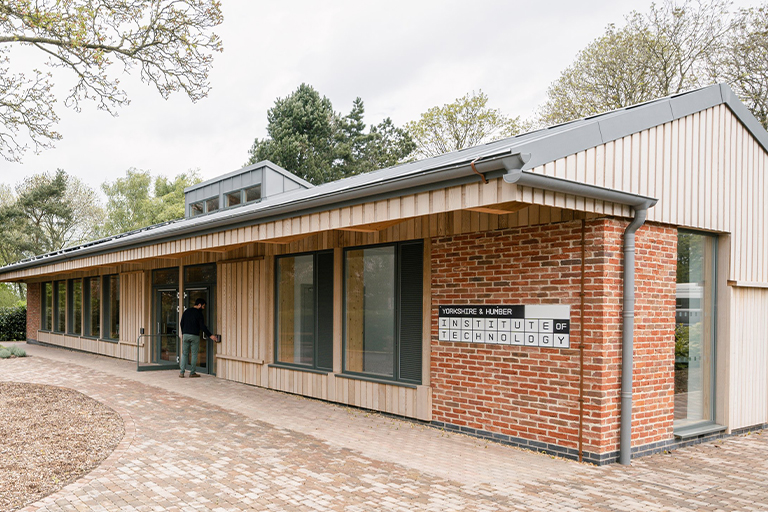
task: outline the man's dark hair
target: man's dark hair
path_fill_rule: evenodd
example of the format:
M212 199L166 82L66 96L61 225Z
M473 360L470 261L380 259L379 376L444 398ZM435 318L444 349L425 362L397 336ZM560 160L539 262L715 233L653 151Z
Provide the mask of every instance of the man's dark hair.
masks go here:
M201 305L205 305L206 304L206 300L203 298L197 298L195 302L195 306Z

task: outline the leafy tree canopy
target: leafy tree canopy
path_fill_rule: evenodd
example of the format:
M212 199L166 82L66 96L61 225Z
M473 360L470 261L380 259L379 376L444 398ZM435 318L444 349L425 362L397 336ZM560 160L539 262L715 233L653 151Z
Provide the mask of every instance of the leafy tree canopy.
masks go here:
M268 111L268 137L261 140L257 138L249 151L250 157L246 165L252 164L262 160L270 160L315 185L393 165L405 159L414 149L415 145L406 131L396 127L389 117L365 132L364 113L364 102L359 98L355 99L351 112L345 116L335 113L331 101L320 94L310 85L302 84L289 97L277 99L273 108Z
M56 173L44 173L30 176L16 186L15 191L8 185L0 184L0 266L10 264L28 257L52 252L96 238L103 219L103 213L97 193L76 178L59 169ZM14 293L17 301L25 296L25 286L19 283L13 292L9 286L0 291L1 303L12 299L9 293Z
M76 79L63 104L78 110L83 100L94 100L99 108L114 114L117 108L128 103L128 96L119 83L119 75L138 67L141 80L154 86L165 99L174 91L183 91L194 101L206 96L209 90L208 77L213 53L222 50L220 39L211 30L223 21L219 0L84 0L3 0L0 5L0 155L10 161L19 161L30 141L37 152L61 137L54 129L58 119L54 106L56 102L51 73L29 68L24 73L11 71L10 62L17 68L27 63L11 55L11 48L22 45L46 57L48 68L60 68Z
M93 239L98 233L98 228L103 218L103 212L96 192L76 178L59 169L56 173L42 173L28 177L16 186L16 194L6 198L0 207L0 236L7 239L1 244L0 255L7 264L22 258L55 251Z
M102 231L102 236L107 236L130 231L172 220L183 218L185 204L184 189L201 181L198 170L194 169L178 175L171 180L163 176L153 177L149 171L132 168L126 171L125 177L118 178L113 182L102 183L102 189L107 197L107 218Z
M423 113L418 121L408 123L405 127L416 143L418 152L422 157L430 157L474 146L500 138L514 135L526 129L520 118L507 118L500 110L487 107L488 96L480 90L477 94L473 92L440 107L436 106Z

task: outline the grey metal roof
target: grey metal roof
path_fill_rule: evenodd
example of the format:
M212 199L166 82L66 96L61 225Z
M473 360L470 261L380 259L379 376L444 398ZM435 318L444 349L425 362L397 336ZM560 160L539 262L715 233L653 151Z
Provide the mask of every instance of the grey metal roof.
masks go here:
M300 189L242 207L170 222L84 244L52 253L31 258L0 268L0 274L61 261L137 247L149 244L292 217L330 208L362 203L421 190L430 190L478 180L469 163L474 162L477 169L488 177L497 177L506 173L502 159L516 153L531 153L522 169L527 170L631 134L678 119L720 104L726 104L768 152L768 134L725 83L711 86L519 135L478 146L347 178L306 189Z
M226 179L243 173L247 171L266 167L301 185L306 188L312 188L314 185L290 172L278 165L268 160L263 160L256 163L211 179L192 185L184 189L185 194L189 192Z

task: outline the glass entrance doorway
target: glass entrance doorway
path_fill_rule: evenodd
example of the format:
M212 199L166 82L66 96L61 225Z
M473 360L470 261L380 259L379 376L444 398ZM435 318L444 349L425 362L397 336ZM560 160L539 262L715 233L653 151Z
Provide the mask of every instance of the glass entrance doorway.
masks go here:
M178 289L158 289L155 291L156 317L156 343L153 343L154 351L152 357L154 363L177 363L179 352L179 337L178 333L179 325L178 300Z
M215 327L214 323L215 315L215 307L212 290L212 286L202 286L198 287L192 287L185 289L185 298L184 305L185 309L193 306L199 297L207 302L203 312L204 321L210 332L215 333ZM198 354L196 372L203 373L215 374L215 343L209 338L201 338Z

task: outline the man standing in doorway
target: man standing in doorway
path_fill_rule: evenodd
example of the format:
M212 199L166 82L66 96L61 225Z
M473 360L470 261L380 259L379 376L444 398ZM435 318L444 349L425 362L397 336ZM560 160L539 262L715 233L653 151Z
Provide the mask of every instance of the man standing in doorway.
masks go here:
M217 337L211 334L210 330L206 327L203 315L206 303L205 299L199 297L195 303L194 307L186 309L183 313L180 321L180 325L182 334L182 354L180 360L180 378L185 377L185 363L189 360L190 378L195 378L201 376L196 371L201 332L216 342L218 341Z

